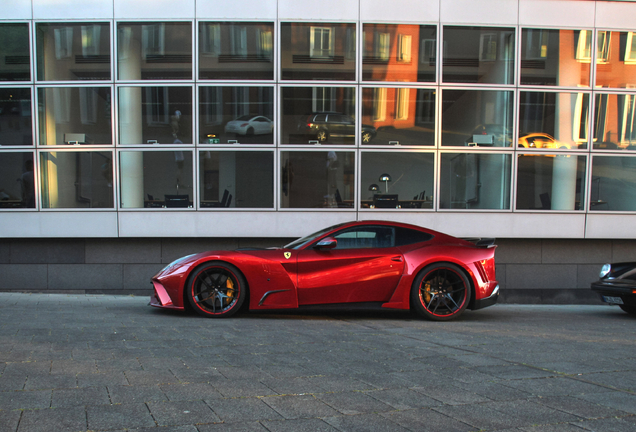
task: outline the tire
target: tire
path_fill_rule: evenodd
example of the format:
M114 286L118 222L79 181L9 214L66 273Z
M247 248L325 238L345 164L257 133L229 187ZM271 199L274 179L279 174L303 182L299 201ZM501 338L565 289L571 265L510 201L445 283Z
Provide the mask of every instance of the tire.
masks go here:
M316 134L316 139L321 143L323 143L327 141L328 139L328 132L324 130L319 130Z
M462 314L470 301L472 288L469 280L464 271L456 265L449 263L435 263L424 268L415 279L411 291L411 304L417 313L428 319L438 321L445 321L453 319Z
M251 127L249 127L246 132L246 136L253 136L254 134L254 129Z
M636 316L636 306L632 305L626 305L622 304L624 305L619 305L620 308L628 314Z
M185 289L188 302L199 315L206 317L228 317L236 313L241 307L247 295L247 285L243 276L236 267L221 261L213 261L204 264L195 270L188 278Z
M364 143L369 143L372 139L373 138L371 133L369 132L362 132L361 139L363 144Z

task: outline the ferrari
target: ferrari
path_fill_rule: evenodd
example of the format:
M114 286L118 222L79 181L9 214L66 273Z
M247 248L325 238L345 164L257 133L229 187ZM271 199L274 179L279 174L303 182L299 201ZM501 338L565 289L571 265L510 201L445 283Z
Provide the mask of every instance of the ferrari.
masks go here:
M210 251L186 256L169 264L151 279L154 289L149 305L161 308L195 311L204 317L229 317L244 307L251 311L338 306L414 310L420 315L431 320L444 321L458 317L467 309L476 310L495 304L499 295L499 286L495 277L494 239L461 239L414 225L382 221L357 221L335 225L299 239L281 248L243 248L232 251Z

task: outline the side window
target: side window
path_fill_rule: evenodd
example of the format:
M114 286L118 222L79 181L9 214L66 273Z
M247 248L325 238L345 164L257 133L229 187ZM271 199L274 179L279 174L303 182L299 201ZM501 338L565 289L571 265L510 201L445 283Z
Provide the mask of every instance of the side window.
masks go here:
M373 248L382 248L395 246L395 237L394 228L390 227L362 227L345 230L333 236L338 242L336 249Z

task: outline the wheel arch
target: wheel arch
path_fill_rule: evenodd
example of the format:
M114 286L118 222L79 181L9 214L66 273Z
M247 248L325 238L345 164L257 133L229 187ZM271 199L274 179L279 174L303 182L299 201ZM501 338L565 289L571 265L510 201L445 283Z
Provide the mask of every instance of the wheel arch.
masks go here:
M464 264L466 263L457 260L445 258L441 260L431 260L421 264L412 274L411 284L411 288L421 273L425 271L429 267L433 265L438 265L451 264L457 266L468 280L470 285L470 297L468 301L467 309L471 309L473 307L476 297L476 286L474 278L474 273ZM409 294L409 308L413 309L412 299Z
M182 299L185 311L194 312L194 308L190 304L188 300L187 291L190 284L191 278L198 270L207 265L217 262L232 266L242 277L245 282L246 288L245 292L246 296L244 301L239 310L242 311L249 307L249 298L250 294L249 281L244 272L236 264L231 261L219 258L220 257L211 257L211 258L198 262L196 265L192 266L184 277L184 285L182 291Z

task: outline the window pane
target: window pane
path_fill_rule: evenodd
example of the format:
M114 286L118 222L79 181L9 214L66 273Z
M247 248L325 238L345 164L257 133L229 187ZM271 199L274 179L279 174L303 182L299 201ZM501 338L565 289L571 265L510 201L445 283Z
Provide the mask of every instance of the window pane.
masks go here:
M296 88L282 88L282 128L281 139L283 144L314 144L318 143L341 144L354 144L356 133L360 133L364 130L357 129L355 123L355 89L350 87L296 87ZM367 128L367 132L374 134L374 130Z
M0 209L11 208L35 208L34 166L33 153L29 152L0 152Z
M537 29L523 29L522 33L521 62L521 73L520 78L521 84L528 85L572 86L590 86L590 59L589 54L592 49L586 45L591 42L591 38L586 38L588 31Z
M442 95L442 146L511 147L512 141L513 91L468 90L443 90Z
M434 82L436 75L436 62L437 30L436 26L424 26L400 24L365 24L363 34L364 41L363 62L363 80L370 81Z
M122 151L120 154L121 208L193 208L193 180L192 151Z
M443 82L484 83L509 84L514 83L514 60L515 32L514 28L476 27L466 27L444 26Z
M350 152L321 151L317 152L281 152L281 208L353 208L354 190L354 153Z
M107 87L58 87L54 88L38 88L39 122L40 145L95 144L112 144L111 119L111 89Z
M200 133L199 143L206 144L224 144L233 141L243 144L273 144L274 111L273 92L273 87L210 87L199 87L199 95L200 119L199 123Z
M154 80L177 79L192 79L192 35L190 22L179 23L171 22L149 22L145 23L118 23L118 53L117 62L118 78L122 80Z
M518 146L533 149L566 149L587 148L590 101L589 94L579 93L520 92L519 123L519 137Z
M362 127L363 133L361 141L364 144L389 145L435 145L435 90L427 89L401 88L363 88L362 93Z
M273 208L273 165L274 157L272 151L258 152L231 152L201 151L199 169L200 195L200 208L221 208L225 207L240 208Z
M523 154L518 156L517 189L517 199L516 208L520 210L581 210L585 208L584 200L586 157L582 156L555 154L549 155Z
M28 88L0 88L0 145L33 145L32 130L31 97L31 90Z
M616 211L636 211L636 158L630 157L594 156L592 162L592 173L590 199L590 210L603 211L603 210Z
M381 209L393 208L433 208L434 186L434 153L390 152L377 153L373 152L364 152L361 157L361 173L360 196L361 207Z
M36 28L37 62L37 80L51 81L72 80L111 80L110 53L110 27L108 23L38 23Z
M636 95L630 94L621 95L613 94L597 94L596 97L594 119L594 149L623 150L636 150Z
M447 209L488 209L505 210L510 208L511 160L511 155L497 154L443 153L441 157L441 173L440 208Z
M192 87L119 87L119 144L192 144Z
M4 59L0 64L0 81L26 81L30 80L30 64L29 41L29 29L28 24L6 24L0 24L0 41L3 41L0 45L0 59Z
M281 23L281 62L282 78L286 80L355 80L355 65L356 53L355 24L349 23Z
M597 35L598 39L598 43L596 59L596 87L621 88L632 88L636 87L636 44L634 36L636 32L619 32L599 31Z
M274 67L273 63L274 23L261 23L239 22L232 23L222 22L200 22L199 27L199 78L204 79L213 79L272 80Z
M76 152L45 152L40 154L40 161L42 196L42 208L113 208L114 201L113 194L113 179L112 152Z

